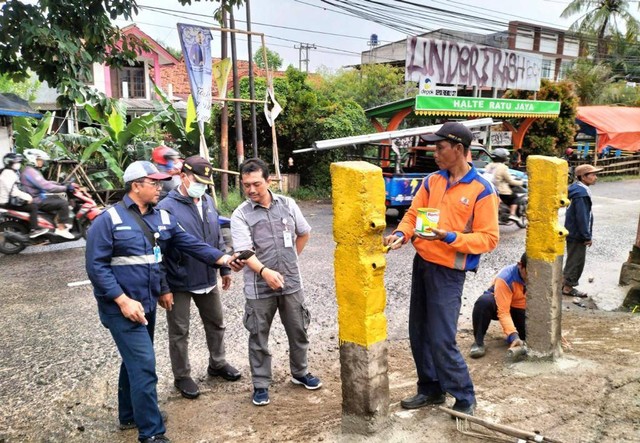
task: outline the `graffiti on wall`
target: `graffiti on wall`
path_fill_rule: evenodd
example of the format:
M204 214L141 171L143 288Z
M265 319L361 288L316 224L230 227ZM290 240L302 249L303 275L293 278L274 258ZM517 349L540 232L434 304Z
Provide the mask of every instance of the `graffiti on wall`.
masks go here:
M419 81L424 77L428 77L435 83L484 87L495 87L501 89L517 89L538 91L540 87L540 81L542 57L534 54L527 54L517 51L485 46L472 43L447 41L429 38L410 36L407 39L407 51L405 71L405 81Z

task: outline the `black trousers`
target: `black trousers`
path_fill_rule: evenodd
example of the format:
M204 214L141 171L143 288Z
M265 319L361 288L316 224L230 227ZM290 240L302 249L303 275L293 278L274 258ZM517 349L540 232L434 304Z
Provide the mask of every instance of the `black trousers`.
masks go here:
M53 197L54 198L47 198L38 203L39 210L50 213L55 213L57 217L57 222L61 224L66 224L69 220L69 215L68 202L62 199Z
M575 241L567 240L567 253L565 265L563 273L564 283L567 286L573 287L577 286L584 269L586 258L586 252L587 246L581 241Z
M475 343L479 345L483 345L485 335L492 320L498 320L497 313L497 306L494 295L490 292L486 292L479 297L474 306L472 316L472 320L474 333ZM519 336L523 341L526 340L525 321L526 316L525 314L526 310L512 307L510 311L511 316Z
M30 213L30 227L33 231L38 228L38 214L37 216L38 209L38 205L33 203L16 206L8 203L2 206L7 209L11 209Z

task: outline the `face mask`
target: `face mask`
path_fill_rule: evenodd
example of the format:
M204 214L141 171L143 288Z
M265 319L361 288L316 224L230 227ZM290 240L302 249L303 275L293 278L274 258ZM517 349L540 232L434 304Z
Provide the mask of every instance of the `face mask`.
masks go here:
M21 164L19 163L15 163L12 165L12 169L16 171L19 171L21 167Z
M195 198L200 198L205 193L206 189L206 185L201 183L195 182L190 182L189 186L187 188L187 193L190 197Z

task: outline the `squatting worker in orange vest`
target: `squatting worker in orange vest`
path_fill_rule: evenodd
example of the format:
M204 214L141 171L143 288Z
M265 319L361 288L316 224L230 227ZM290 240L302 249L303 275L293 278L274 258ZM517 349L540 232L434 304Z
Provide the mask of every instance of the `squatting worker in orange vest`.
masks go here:
M395 231L384 239L384 244L396 249L412 240L417 253L413 262L409 324L410 343L418 375L417 394L401 401L402 408L413 409L445 402L445 392L455 397L454 410L473 415L476 402L474 389L467 366L456 343L457 326L466 271L477 271L481 254L493 250L497 245L499 237L498 222L499 199L494 187L465 159L473 136L469 129L458 123L448 122L436 132L422 137L429 142L436 142L435 161L441 170L425 178L410 207ZM434 208L440 211L438 226L432 229L432 237L414 236L419 208Z

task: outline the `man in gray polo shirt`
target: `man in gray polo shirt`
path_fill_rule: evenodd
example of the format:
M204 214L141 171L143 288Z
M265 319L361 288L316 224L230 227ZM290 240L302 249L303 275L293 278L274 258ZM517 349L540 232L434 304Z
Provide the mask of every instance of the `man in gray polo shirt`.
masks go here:
M244 191L248 199L235 210L231 219L231 231L235 251L253 250L256 254L246 260L244 271L244 292L246 297L244 325L249 332L249 357L254 388L252 402L259 407L270 403L268 389L272 381L271 364L271 354L268 347L269 332L275 313L279 310L280 317L288 337L290 349L290 367L293 383L312 390L320 388L323 383L307 371L307 363L309 312L304 302L302 282L298 265L298 257L309 240L311 228L293 199L273 193L269 190L270 179L267 164L258 158L246 160L240 167L241 180Z

